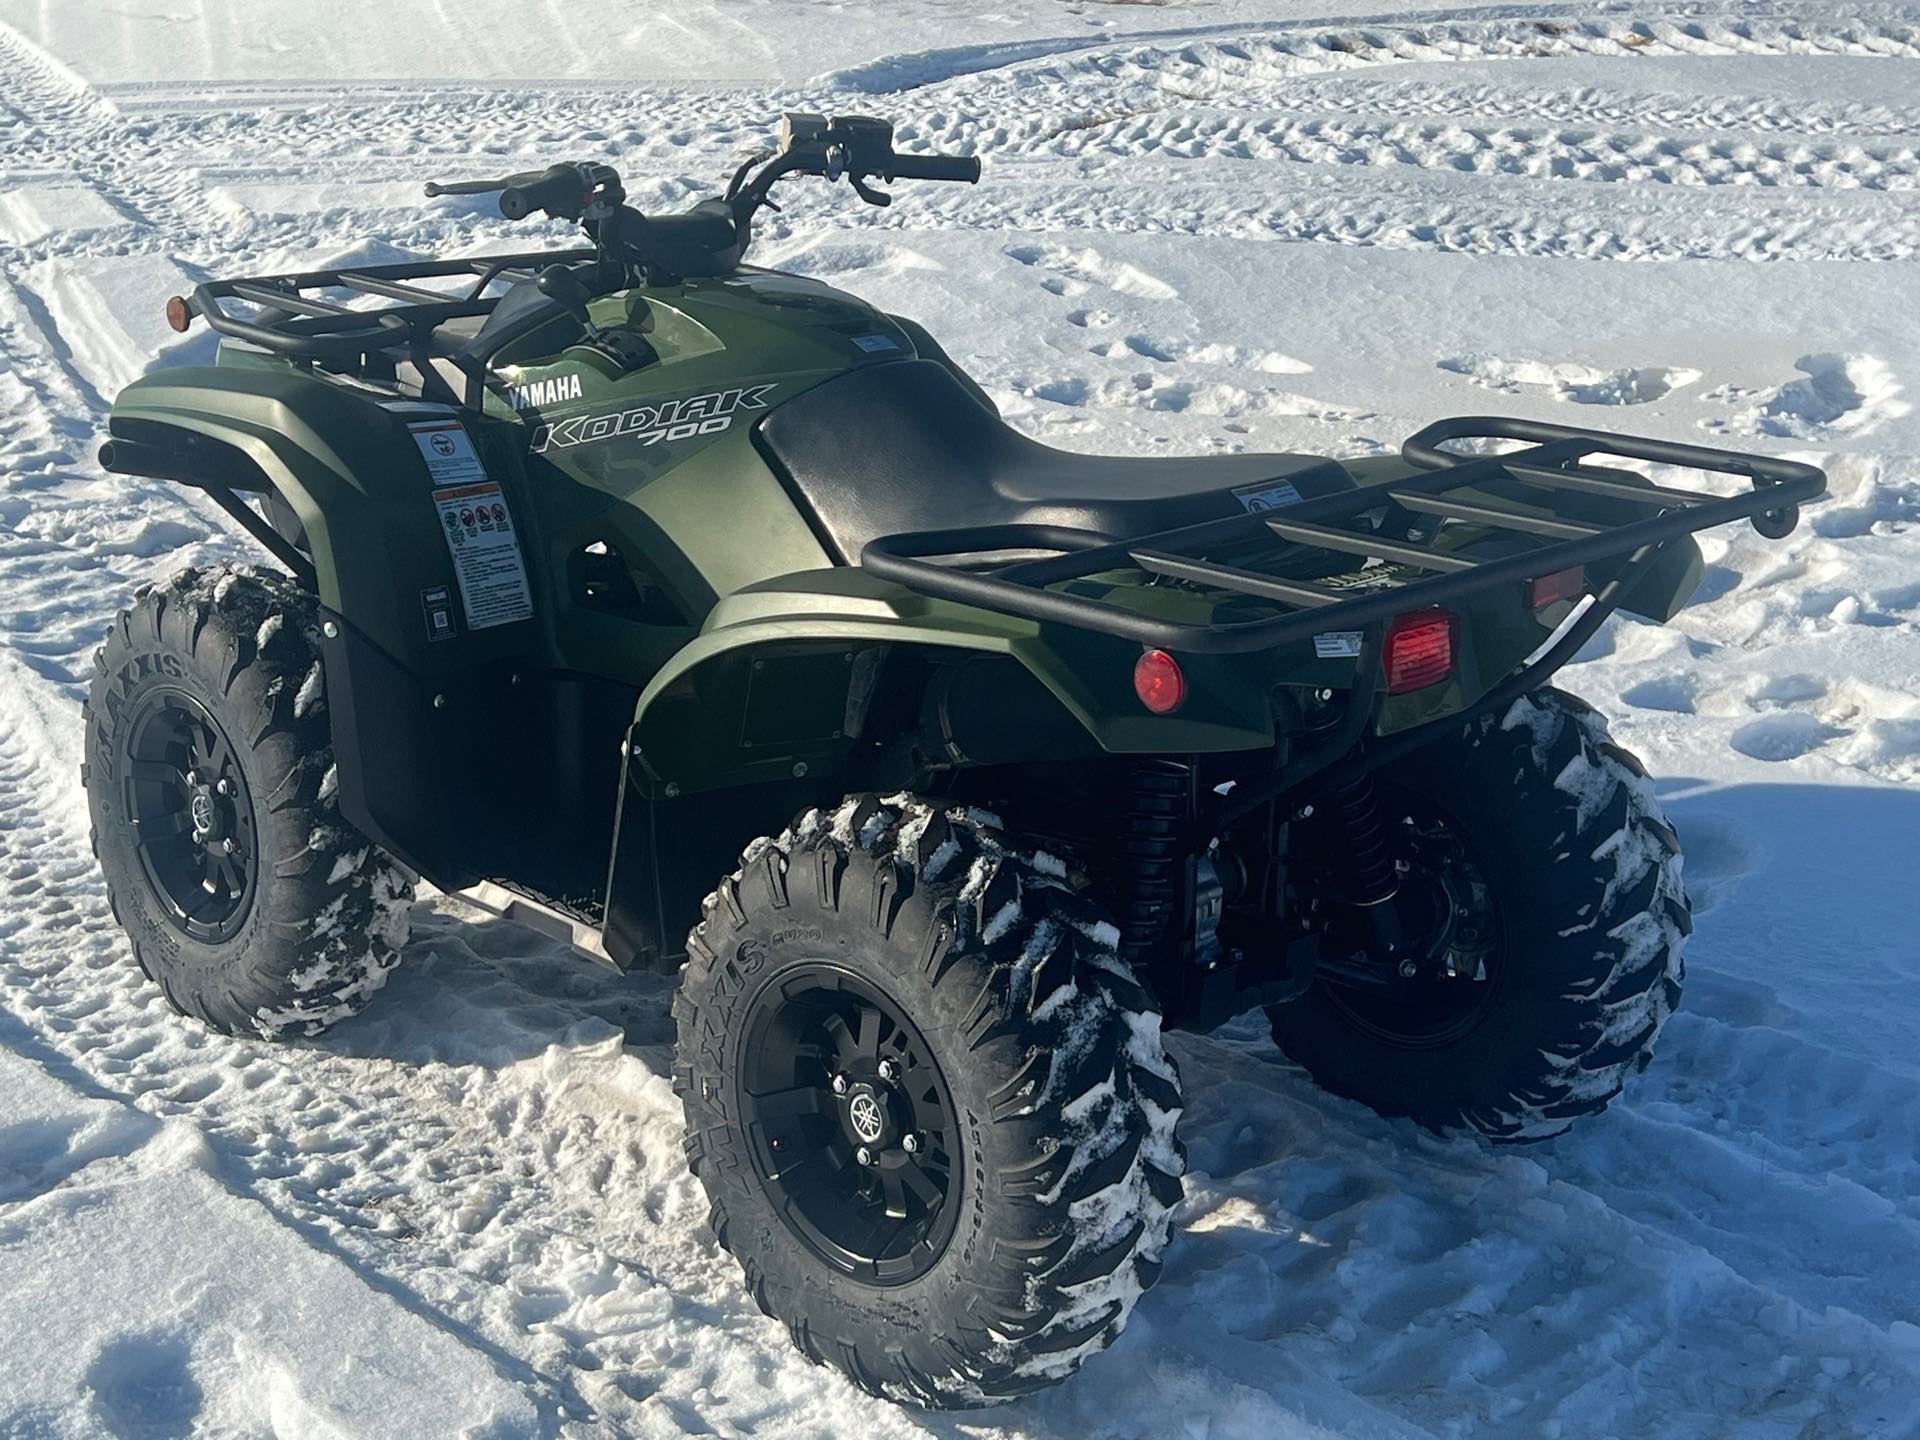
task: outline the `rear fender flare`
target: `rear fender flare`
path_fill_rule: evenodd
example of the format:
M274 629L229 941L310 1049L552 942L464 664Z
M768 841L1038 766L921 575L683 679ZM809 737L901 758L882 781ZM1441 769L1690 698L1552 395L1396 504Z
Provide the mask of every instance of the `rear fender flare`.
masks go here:
M638 702L628 750L629 781L676 794L809 775L823 778L847 767L857 746L871 739L875 706L898 698L877 694L883 669L895 677L916 661L932 671L975 663L1004 665L1031 682L1020 689L1020 706L1066 718L1091 749L1098 749L1097 720L1076 696L1048 685L1049 675L1003 637L951 632L932 633L896 623L842 619L823 624L769 623L734 627L701 636L677 653L648 686Z
M940 661L1004 658L1018 670L982 672L1002 675L1001 704L1057 735L1060 720L1070 720L1095 752L1147 754L1256 749L1274 743L1274 721L1264 684L1244 679L1240 693L1207 695L1174 716L1150 715L1132 692L1132 672L1140 650L1129 642L1081 631L1045 633L1032 622L926 598L850 566L800 576L730 597L717 609L708 629L673 656L643 691L630 736L629 770L637 757L658 781L684 791L784 778L800 763L813 775L843 767L855 742L838 718L860 677L861 655L877 650ZM753 727L755 674L765 689L758 713L780 717L778 685L821 708L793 717L789 746L768 746L763 760L753 754L762 738ZM838 697L832 706L818 697L824 692Z

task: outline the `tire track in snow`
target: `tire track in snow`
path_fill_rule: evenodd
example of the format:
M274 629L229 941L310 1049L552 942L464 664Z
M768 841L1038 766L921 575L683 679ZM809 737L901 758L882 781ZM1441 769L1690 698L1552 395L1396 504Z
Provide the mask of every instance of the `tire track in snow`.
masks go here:
M1614 90L1595 85L1560 90L1522 82L1436 81L1370 77L1344 72L1275 88L1273 110L1323 110L1329 113L1529 121L1543 124L1680 131L1740 131L1766 135L1893 137L1920 135L1920 108L1847 100L1807 101L1783 111L1776 100L1639 88Z
M1348 115L1246 120L1230 115L1187 112L1131 118L1065 132L1038 148L1068 157L1089 154L1282 161L1326 165L1405 166L1478 175L1692 186L1726 185L1910 191L1920 187L1920 150L1912 145L1774 139L1721 133L1680 133L1683 127L1667 127L1663 134L1513 128Z
M819 84L873 95L962 88L970 95L1097 76L1109 84L1146 72L1165 83L1170 62L1205 77L1261 83L1329 70L1421 62L1585 54L1618 55L1657 46L1684 54L1869 54L1911 57L1920 51L1920 16L1908 5L1863 3L1849 6L1846 18L1810 17L1804 7L1764 7L1729 3L1671 4L1645 9L1615 2L1589 20L1533 5L1366 16L1277 20L1266 25L1232 22L1105 37L1077 36L884 57L819 77Z
M1920 253L1920 150L1908 134L1852 135L1837 127L1851 108L1823 111L1829 123L1821 134L1723 133L1711 127L1759 103L1702 99L1671 114L1662 99L1631 92L1616 101L1602 85L1579 91L1586 112L1613 115L1604 128L1508 123L1505 111L1480 116L1468 101L1488 84L1458 95L1443 78L1450 63L1515 58L1546 66L1556 57L1850 54L1865 49L1905 67L1920 59L1920 30L1910 9L1877 10L1847 22L1735 16L1698 6L1698 20L1607 17L1584 22L1510 18L1372 27L1363 22L1154 46L1133 38L1059 62L1034 62L916 95L940 108L899 128L904 143L976 150L997 164L995 197L936 196L937 216L986 226L989 211L1023 228L1193 229L1201 233L1478 254L1561 255L1611 259L1736 258L1753 260L1896 259ZM1420 95L1456 95L1448 117L1422 117ZM1191 186L1195 163L1246 167ZM1007 202L1007 188L1032 178L1037 189ZM1866 107L1859 113L1884 120L1909 113ZM1396 86L1425 86L1403 106ZM1409 71L1416 80L1380 79L1386 69Z
M919 202L917 216L868 219L869 226L903 234L939 227L986 231L1134 234L1174 233L1243 241L1272 240L1461 254L1570 257L1624 261L1731 259L1763 263L1824 260L1899 261L1920 254L1920 208L1889 205L1884 197L1845 192L1774 192L1736 188L1568 186L1552 180L1512 179L1463 193L1456 176L1401 169L1262 166L1245 175L1196 175L1193 163L1114 157L1070 165L1049 161L1015 162L998 170L994 195L932 195ZM799 203L788 212L793 223L813 226L817 207ZM1139 203L1143 188L1155 197L1151 208Z

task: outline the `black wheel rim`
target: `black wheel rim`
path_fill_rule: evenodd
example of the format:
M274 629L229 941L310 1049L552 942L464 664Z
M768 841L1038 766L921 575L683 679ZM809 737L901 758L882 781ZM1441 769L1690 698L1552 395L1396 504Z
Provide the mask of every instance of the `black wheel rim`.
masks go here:
M122 752L125 810L135 829L141 870L160 909L179 930L200 943L217 944L231 938L244 924L254 896L258 858L255 818L251 797L233 743L200 701L180 689L162 688L143 696L125 728Z
M738 1108L758 1175L775 1210L803 1243L836 1270L875 1285L899 1285L923 1275L936 1263L952 1236L958 1211L959 1139L949 1089L923 1038L892 999L867 980L826 962L811 962L781 972L752 1002L735 1069Z
M1497 899L1461 828L1424 797L1381 785L1378 802L1397 830L1401 852L1410 862L1404 885L1426 888L1425 901L1440 935L1411 977L1375 986L1322 982L1320 988L1328 1003L1362 1034L1393 1049L1439 1050L1459 1043L1484 1022L1502 995L1507 967L1507 947Z

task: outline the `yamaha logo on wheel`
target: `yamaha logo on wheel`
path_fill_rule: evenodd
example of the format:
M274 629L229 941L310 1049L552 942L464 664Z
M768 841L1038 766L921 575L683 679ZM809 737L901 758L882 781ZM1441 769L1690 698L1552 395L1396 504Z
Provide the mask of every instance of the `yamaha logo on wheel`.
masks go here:
M855 1096L849 1106L849 1117L856 1134L864 1143L871 1144L879 1139L884 1129L884 1122L879 1105L872 1096L863 1093Z

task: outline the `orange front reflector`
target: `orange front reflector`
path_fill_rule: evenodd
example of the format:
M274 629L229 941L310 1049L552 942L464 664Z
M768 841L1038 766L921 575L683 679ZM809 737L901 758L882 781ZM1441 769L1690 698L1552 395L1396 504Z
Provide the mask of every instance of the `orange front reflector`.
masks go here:
M1453 636L1456 619L1450 612L1436 609L1403 614L1393 621L1385 638L1384 661L1388 693L1397 695L1423 688L1445 679L1453 668Z
M1558 601L1577 597L1586 590L1586 574L1583 565L1570 568L1533 579L1530 584L1530 606L1538 610Z
M1134 688L1143 705L1154 714L1168 714L1178 709L1184 700L1186 688L1183 672L1175 659L1163 650L1149 649L1140 656L1134 668Z
M170 327L176 332L185 333L191 324L193 313L188 301L183 297L176 295L168 298L165 307L165 318Z

